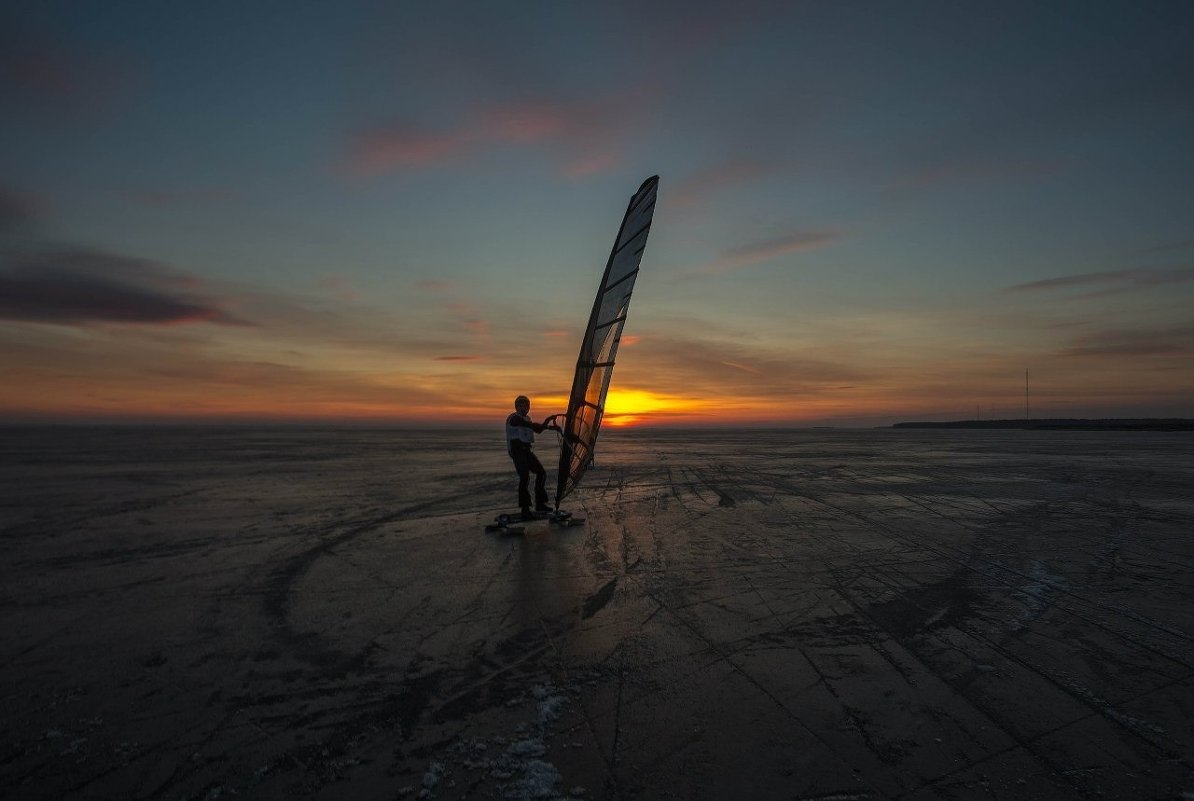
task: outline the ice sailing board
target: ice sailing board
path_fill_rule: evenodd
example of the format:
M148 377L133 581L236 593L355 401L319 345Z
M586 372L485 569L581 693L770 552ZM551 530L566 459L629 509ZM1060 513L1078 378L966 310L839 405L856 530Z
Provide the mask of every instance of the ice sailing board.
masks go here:
M562 444L555 504L558 510L561 501L576 487L592 461L620 339L626 319L631 296L651 226L657 197L658 176L653 176L644 182L630 200L607 263L582 342L562 433Z

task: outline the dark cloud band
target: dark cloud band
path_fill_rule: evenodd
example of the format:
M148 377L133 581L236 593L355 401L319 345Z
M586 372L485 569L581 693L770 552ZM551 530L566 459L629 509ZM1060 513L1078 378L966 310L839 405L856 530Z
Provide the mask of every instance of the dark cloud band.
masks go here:
M78 325L107 322L164 325L204 321L233 322L231 318L215 305L166 289L186 282L185 277L147 261L85 251L69 253L43 254L11 259L7 269L0 273L0 319Z

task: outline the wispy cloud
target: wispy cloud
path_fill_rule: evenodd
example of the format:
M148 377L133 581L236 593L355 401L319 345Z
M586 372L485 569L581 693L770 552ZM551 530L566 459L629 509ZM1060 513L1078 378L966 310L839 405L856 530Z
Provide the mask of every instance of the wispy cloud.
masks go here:
M780 347L709 337L680 337L662 332L645 337L650 343L632 350L633 355L623 359L621 379L651 387L663 392L681 395L697 394L715 398L723 394L772 398L777 402L831 391L845 383L857 382L868 377L867 371L839 360L827 352L794 347Z
M448 166L494 146L545 147L560 160L562 173L573 178L584 177L607 170L621 162L628 125L638 116L630 112L642 104L646 91L637 90L574 101L563 101L540 98L510 100L464 111L456 123L432 130L405 120L364 130L354 137L341 163L342 173L358 177L372 177L402 170Z
M803 231L776 238L744 245L726 250L719 258L692 271L690 275L712 275L721 274L744 268L757 263L769 261L784 255L814 250L829 246L841 240L843 235L835 231Z
M1061 351L1059 355L1073 357L1141 357L1194 356L1194 328L1186 327L1164 329L1144 330L1121 329L1099 331L1074 339L1071 346Z
M416 380L394 380L392 373L365 373L356 366L347 368L306 358L288 364L279 352L262 359L221 348L189 326L154 330L152 337L133 327L119 327L100 337L56 336L52 333L15 341L0 340L0 357L10 378L0 388L0 416L39 419L62 417L162 417L192 419L219 417L251 419L387 417L432 416L458 400L451 392L451 381L424 374Z
M458 285L454 282L449 280L431 279L426 280L420 280L415 282L415 287L418 289L431 292L443 292L455 290Z
M405 122L363 132L355 138L343 163L343 169L348 175L369 177L380 175L401 169L425 167L444 163L464 153L471 138L465 131L427 132Z
M234 199L239 195L235 189L221 187L194 187L192 188L166 189L142 189L129 191L126 195L140 203L153 206L167 206L226 202Z
M675 207L688 207L702 204L719 191L751 181L768 173L769 168L761 162L749 159L736 159L706 168L678 181L669 191L665 204Z
M1023 160L997 160L979 157L969 160L949 160L921 168L895 182L892 188L920 188L949 184L995 184L1027 180L1054 174L1062 170L1064 165L1060 162Z
M463 321L466 328L472 336L478 339L487 340L490 335L490 325L489 321L482 318L469 318Z
M720 364L745 372L755 374L761 373L758 368L747 365L726 361L722 361Z
M62 97L69 97L82 93L85 82L85 73L74 64L74 60L60 47L55 47L43 41L29 41L19 42L7 36L0 43L0 82L21 93Z
M1136 268L1123 270L1077 274L1018 284L1005 288L1005 292L1031 292L1075 288L1092 290L1083 297L1092 297L1150 288L1157 286L1194 281L1194 268L1159 269L1147 268Z
M487 108L480 113L476 131L477 137L520 144L532 144L573 132L582 121L584 115L567 106L540 101L523 101Z
M192 290L199 283L191 277L151 261L92 251L68 251L54 253L26 254L10 258L0 277L0 319L84 326L99 323L124 323L163 325L202 322L242 324L211 301L200 297Z
M349 277L337 275L328 275L319 279L318 284L320 289L330 291L336 299L348 303L357 303L361 298L360 292L355 287Z
M482 356L470 355L447 355L443 356L439 356L435 357L434 361L476 361L481 360Z
M43 214L44 203L41 199L30 193L0 187L0 232L33 222Z
M618 153L609 151L581 155L572 159L565 164L562 171L566 177L574 179L584 178L604 172L617 166L622 161L622 156Z
M1194 238L1187 238L1157 244L1141 249L1140 253L1155 253L1176 251L1194 248Z
M490 338L491 327L489 321L481 315L481 309L471 301L459 299L453 299L442 304L442 308L465 330L472 339L477 340L487 345Z
M47 36L43 32L26 29L21 22L6 15L0 19L0 48L0 100L7 106L26 109L40 109L96 110L111 100L128 83L127 71L110 58L73 43Z

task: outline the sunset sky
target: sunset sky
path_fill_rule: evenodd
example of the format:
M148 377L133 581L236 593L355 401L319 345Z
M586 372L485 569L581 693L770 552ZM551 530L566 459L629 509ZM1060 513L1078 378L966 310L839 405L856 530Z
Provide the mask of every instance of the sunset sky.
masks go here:
M645 177L660 174L660 198L614 377L609 421L693 424L881 425L901 420L1023 416L1025 368L1031 371L1033 416L1194 416L1194 2L297 3L38 2L3 4L0 41L0 421L201 420L499 424L520 392L532 396L536 418L563 409L584 324L627 200Z

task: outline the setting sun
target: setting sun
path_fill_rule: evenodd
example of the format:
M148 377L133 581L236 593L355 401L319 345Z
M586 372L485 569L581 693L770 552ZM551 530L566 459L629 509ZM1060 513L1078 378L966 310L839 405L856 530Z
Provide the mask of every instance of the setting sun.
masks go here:
M690 399L671 397L640 389L611 389L606 400L604 418L605 424L612 426L630 426L654 417L683 415L698 410L701 402Z

